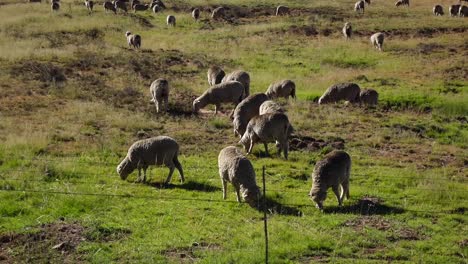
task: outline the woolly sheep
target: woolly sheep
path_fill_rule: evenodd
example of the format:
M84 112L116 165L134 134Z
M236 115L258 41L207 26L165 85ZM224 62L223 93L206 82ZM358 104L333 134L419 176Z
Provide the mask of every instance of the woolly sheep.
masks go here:
M347 39L351 38L352 34L352 26L350 22L346 22L343 27L342 32L346 39Z
M396 8L397 7L405 5L409 7L409 0L398 0L395 4Z
M457 16L459 12L459 10L461 6L462 5L456 4L458 5L453 5L449 6L449 12L452 17L455 16Z
M228 146L220 151L218 158L218 162L219 174L222 182L223 190L223 199L226 199L227 193L227 183L231 182L235 189L237 197L237 200L240 204L242 197L251 207L258 207L258 203L260 196L260 190L256 183L256 178L255 171L251 163L242 153L239 149L233 146Z
M240 70L237 70L225 76L222 80L222 82L233 81L237 81L241 83L243 85L244 89L244 98L248 96L249 96L250 81L250 77L248 73L244 71Z
M211 16L212 18L212 19L216 20L224 18L225 14L225 10L224 7L218 7L214 9Z
M120 9L126 13L128 11L127 8L126 4L125 2L121 0L118 0L114 2L114 5L116 10Z
M148 10L149 6L148 4L134 4L132 7L132 8L136 14L136 11L144 11Z
M281 80L270 85L266 92L266 95L271 99L283 97L283 98L288 99L290 95L292 98L296 99L296 89L295 84L293 81L289 80Z
M279 5L276 9L276 16L285 15L288 13L289 13L289 8L285 6L281 5Z
M385 38L384 34L381 32L377 32L370 37L370 41L372 45L380 51L384 50L383 49L384 38Z
M246 98L240 102L237 106L234 111L233 118L234 134L240 137L242 137L251 118L255 117L255 116L259 115L259 109L263 102L267 101L268 97L263 93L259 93L257 94L251 95Z
M354 9L356 12L360 12L364 13L365 6L365 2L363 0L359 0L361 1L356 2L354 8Z
M137 4L140 4L140 1L138 0L131 0L130 3L131 8L133 9L133 6Z
M154 102L156 108L156 112L159 113L162 105L164 102L164 111L167 111L168 107L169 91L170 91L168 81L164 79L160 78L152 82L152 83L150 87L151 98L152 96L151 102Z
M230 81L215 85L210 88L206 91L199 97L193 101L193 112L198 112L202 108L209 104L215 104L215 113L216 115L219 108L220 110L221 103L232 103L237 106L238 103L242 100L243 96L244 87L240 82L234 81Z
M112 2L107 1L103 3L103 6L105 10L105 12L111 11L115 13L114 14L116 13L116 9L114 5L115 4L110 3Z
M175 27L176 25L176 20L175 16L171 15L168 15L166 21L168 26L170 26Z
M339 150L335 150L328 154L321 160L316 163L312 176L312 187L309 193L311 200L316 203L316 207L323 210L323 202L325 201L327 194L327 190L331 187L338 200L339 206L342 206L343 198L349 199L349 182L351 166L351 158L346 152ZM341 185L341 193L338 191Z
M153 0L150 6L151 6L151 8L152 10L154 6L157 5L162 9L165 9L166 7L164 3L160 0Z
M85 5L89 12L91 13L93 11L94 3L93 1L89 0L85 0Z
M57 2L53 2L51 5L51 10L54 11L59 11L60 7L60 4Z
M284 111L282 107L277 103L271 100L267 100L260 105L259 111L259 115L263 115L269 113L284 113Z
M142 181L146 182L146 170L151 165L159 166L164 165L170 169L169 174L164 184L168 184L170 183L175 167L179 172L182 184L184 181L183 169L178 159L179 149L179 145L174 139L167 136L158 136L137 141L131 145L126 156L117 167L117 172L120 176L122 180L126 179L130 173L131 173L137 168L139 173L138 180L139 182L141 179L141 168L145 172Z
M192 15L192 19L193 17L197 22L200 16L200 9L196 8L194 10L193 8L191 15Z
M151 8L154 13L157 13L161 11L162 9L163 8L156 4Z
M254 117L250 120L244 133L239 143L243 145L248 155L251 153L255 143L260 142L264 144L266 155L269 155L268 150L268 142L276 142L279 157L282 151L287 161L289 145L288 142L288 137L292 129L287 116L282 113L269 113L267 114L261 115Z
M378 93L376 90L370 89L362 89L359 95L359 102L364 104L371 105L376 105L378 101Z
M222 81L225 76L225 72L220 67L216 66L211 66L208 70L207 74L208 78L208 82L210 86L213 86L222 82Z
M332 103L338 102L342 100L348 101L352 103L358 101L360 91L360 87L354 83L340 83L331 86L327 89L323 95L319 98L318 102L319 104Z
M443 16L444 14L443 7L440 5L435 5L433 8L433 14L437 16Z
M126 32L127 42L129 47L132 47L137 49L141 47L141 36L136 34L133 34L129 31Z
M459 9L458 15L461 17L467 17L468 15L468 6L461 5Z

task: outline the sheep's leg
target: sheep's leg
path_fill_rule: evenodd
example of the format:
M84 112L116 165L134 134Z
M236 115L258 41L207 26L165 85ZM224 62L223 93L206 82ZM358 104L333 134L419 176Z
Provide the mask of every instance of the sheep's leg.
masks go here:
M284 156L287 161L288 159L288 154L289 144L287 138L285 142L285 143L282 144Z
M240 204L241 203L240 188L239 186L235 186L237 198L237 200Z
M346 181L342 183L342 187L343 191L341 197L341 199L343 202L344 198L349 199L349 181Z
M172 176L175 169L175 167L173 164L171 167L170 165L170 169L169 174L165 182L165 185L168 185L171 181Z
M178 160L177 155L173 160L173 162L178 171L179 171L181 183L183 183L185 180L183 170L181 165L179 161Z
M220 180L222 180L223 194L223 199L225 200L227 196L227 181L223 179Z
M252 138L250 140L250 145L248 149L247 154L250 154L252 151L254 144L254 142Z
M147 168L149 167L146 166L144 167L143 168L143 173L144 171L143 176L143 183L147 182L146 181L146 176Z
M166 113L168 110L168 97L166 97L165 99L164 97L165 111Z
M332 189L338 201L340 207L341 205L342 207L342 201L340 197L339 189L339 185L335 185L331 187L333 188Z
M268 143L266 142L262 143L264 144L266 156L269 156L268 145Z

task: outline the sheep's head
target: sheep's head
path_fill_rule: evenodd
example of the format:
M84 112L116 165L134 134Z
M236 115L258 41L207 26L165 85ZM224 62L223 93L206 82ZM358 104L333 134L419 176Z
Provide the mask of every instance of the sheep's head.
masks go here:
M261 195L259 189L256 185L255 188L244 189L242 192L242 196L246 203L248 203L251 207L255 207L258 208Z
M346 29L347 28L351 27L351 23L350 22L346 22L345 25Z
M131 33L130 30L129 32L128 30L125 34L126 38L127 37L132 34Z
M197 100L196 98L193 102L193 112L196 113L199 111L202 106L201 100L197 98Z
M246 131L238 143L239 144L243 145L246 152L250 149L250 144L251 142L248 134L250 134Z
M326 190L324 191L320 188L316 186L313 186L311 192L310 190L309 196L312 201L316 203L316 207L319 209L323 209L323 201L327 200L326 199L327 194Z
M132 172L136 169L136 165L135 165L126 157L117 167L117 172L123 181L124 180L125 180L131 172Z

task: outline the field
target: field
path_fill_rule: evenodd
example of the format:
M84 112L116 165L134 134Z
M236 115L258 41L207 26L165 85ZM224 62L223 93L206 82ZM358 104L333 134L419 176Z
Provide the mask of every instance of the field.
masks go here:
M396 8L393 1L373 0L363 15L353 12L353 0L288 1L290 15L276 17L273 12L278 3L270 0L188 1L166 1L167 9L156 14L149 11L116 15L104 12L101 1L90 15L80 0L62 0L60 12L52 13L48 3L28 3L18 0L1 0L0 9L0 263L265 263L262 211L236 202L234 190L230 184L227 200L223 200L217 165L218 152L224 147L238 144L228 115L232 106L224 105L224 113L213 115L211 106L196 116L191 112L193 100L207 88L206 71L212 65L220 65L227 72L241 68L251 75L251 93L264 92L270 83L284 78L296 81L298 100L281 101L297 134L292 141L289 161L278 157L271 143L271 157L266 157L262 144L258 144L249 158L255 166L259 187L262 179L262 166L266 168L266 183L270 263L309 263L322 262L345 263L468 263L468 257L468 55L468 19L448 16L449 0L412 1L410 8ZM115 169L134 140L166 134L176 139L181 147L180 159L186 175L186 182L181 184L176 171L170 186L162 186L169 169L151 167L149 183L136 183L137 171L122 182ZM323 213L316 209L307 195L311 187L311 173L316 162L334 148L343 149L352 157L351 198L340 208L330 189ZM331 85L340 82L351 82L379 91L379 106L369 107L341 103L319 106L316 99ZM168 113L156 113L154 105L150 103L149 86L156 78L167 78L171 89ZM142 35L142 50L128 49L125 37L126 30ZM212 21L208 11L221 4L229 9L227 21ZM374 49L369 42L370 35L379 31L386 33L383 53ZM340 31L346 21L351 22L355 33L351 40L344 39ZM446 16L433 17L432 6L441 2ZM190 16L192 6L202 9L201 19L196 23ZM168 13L177 16L177 27L168 27L165 23Z

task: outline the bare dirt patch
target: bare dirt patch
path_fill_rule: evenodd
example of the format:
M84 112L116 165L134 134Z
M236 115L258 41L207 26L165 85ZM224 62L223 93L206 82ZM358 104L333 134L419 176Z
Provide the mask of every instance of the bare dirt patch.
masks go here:
M196 251L213 251L222 249L220 245L204 242L194 242L191 246L187 247L171 248L165 250L161 253L169 260L174 261L181 263L194 263L201 259L197 255Z
M302 150L311 151L315 151L320 150L324 148L329 147L332 149L344 149L345 145L345 140L340 138L331 138L327 140L320 139L316 139L312 137L306 136L294 135L290 137L289 142L290 150L293 151Z
M353 219L349 220L344 223L344 225L348 227L352 227L356 230L363 230L365 226L366 227L371 227L376 229L385 231L390 229L392 227L391 223L387 220L380 216L363 216Z

